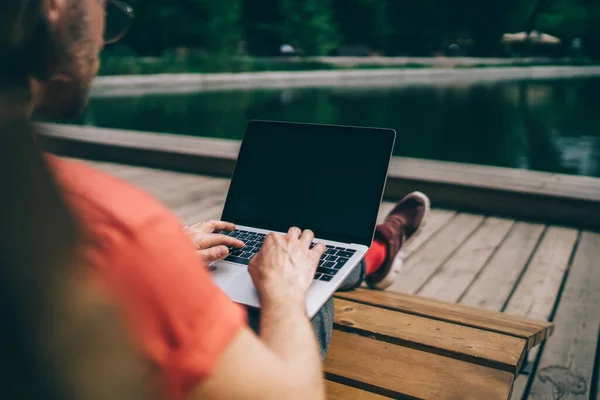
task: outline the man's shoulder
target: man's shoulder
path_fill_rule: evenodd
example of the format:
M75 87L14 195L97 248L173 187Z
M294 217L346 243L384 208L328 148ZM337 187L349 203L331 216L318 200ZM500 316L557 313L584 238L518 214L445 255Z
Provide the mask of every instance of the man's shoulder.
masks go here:
M88 223L116 225L125 230L133 229L154 220L160 219L177 220L166 207L155 199L151 195L129 183L91 167L80 161L70 160L48 156L50 166L68 202L78 217Z

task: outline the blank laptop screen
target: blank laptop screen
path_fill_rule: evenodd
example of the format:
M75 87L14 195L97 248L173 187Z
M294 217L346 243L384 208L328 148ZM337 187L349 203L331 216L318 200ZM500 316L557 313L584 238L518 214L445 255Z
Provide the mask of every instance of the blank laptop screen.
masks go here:
M318 238L371 246L378 210L381 200L395 138L395 131L382 129L345 127L253 121L248 124L222 218L227 221L252 227L285 232L292 226L313 230Z

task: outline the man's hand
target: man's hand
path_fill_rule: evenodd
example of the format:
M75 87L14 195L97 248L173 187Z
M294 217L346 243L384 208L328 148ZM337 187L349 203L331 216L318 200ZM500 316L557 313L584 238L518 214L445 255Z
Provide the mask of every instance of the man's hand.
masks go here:
M306 292L313 280L319 260L326 248L321 243L310 249L314 234L309 231L302 232L297 228L291 228L287 235L271 234L266 238L260 251L250 262L249 271L254 283L261 295L261 316L260 341L247 329L243 330L220 358L220 362L208 378L201 381L188 400L236 399L241 400L276 400L284 398L291 400L324 400L326 395L318 344L306 312L305 304Z
M225 231L235 231L235 225L231 223L211 220L211 221L204 222L185 228L186 232L192 241L199 257L207 264L226 258L229 254L229 247L233 247L240 248L244 247L244 243L237 239L225 235L214 233Z
M303 305L306 293L314 278L319 260L325 250L325 245L317 244L314 248L310 249L314 236L313 232L307 230L303 232L298 228L290 228L288 235L271 234L266 238L260 252L250 261L249 272L256 287L261 295L262 301L296 301Z

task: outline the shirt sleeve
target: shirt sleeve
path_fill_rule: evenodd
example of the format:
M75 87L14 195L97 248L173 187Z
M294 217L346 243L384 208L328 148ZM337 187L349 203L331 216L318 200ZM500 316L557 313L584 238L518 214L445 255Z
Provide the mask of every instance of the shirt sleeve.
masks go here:
M102 241L111 243L110 248L105 248L103 252L109 255L106 262L110 271L104 274L115 289L134 339L144 353L163 372L168 386L169 399L181 399L188 395L200 382L211 374L221 355L246 323L245 309L234 303L212 281L205 265L200 262L189 239L176 218L166 212L147 221L135 231L123 232L113 229L106 229Z

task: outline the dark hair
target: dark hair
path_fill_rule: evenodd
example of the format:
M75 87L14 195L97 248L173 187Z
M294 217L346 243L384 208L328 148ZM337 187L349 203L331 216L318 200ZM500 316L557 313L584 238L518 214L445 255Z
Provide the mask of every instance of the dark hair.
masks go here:
M0 399L37 400L87 399L142 400L154 398L150 393L139 356L131 345L109 298L87 285L85 259L80 256L80 239L84 236L53 177L46 159L35 146L35 127L24 118L16 117L0 123L0 225Z
M0 14L0 91L9 88L27 86L29 77L33 77L41 81L47 81L53 74L56 67L56 46L44 9L43 0L4 0Z
M0 186L3 192L0 201L0 331L0 399L66 398L66 387L61 387L60 380L52 374L57 370L49 365L50 359L43 344L43 335L48 334L49 319L56 317L57 292L61 287L65 277L73 273L71 269L75 264L77 229L75 223L62 199L42 156L35 147L32 125L24 119L17 118L0 122Z

